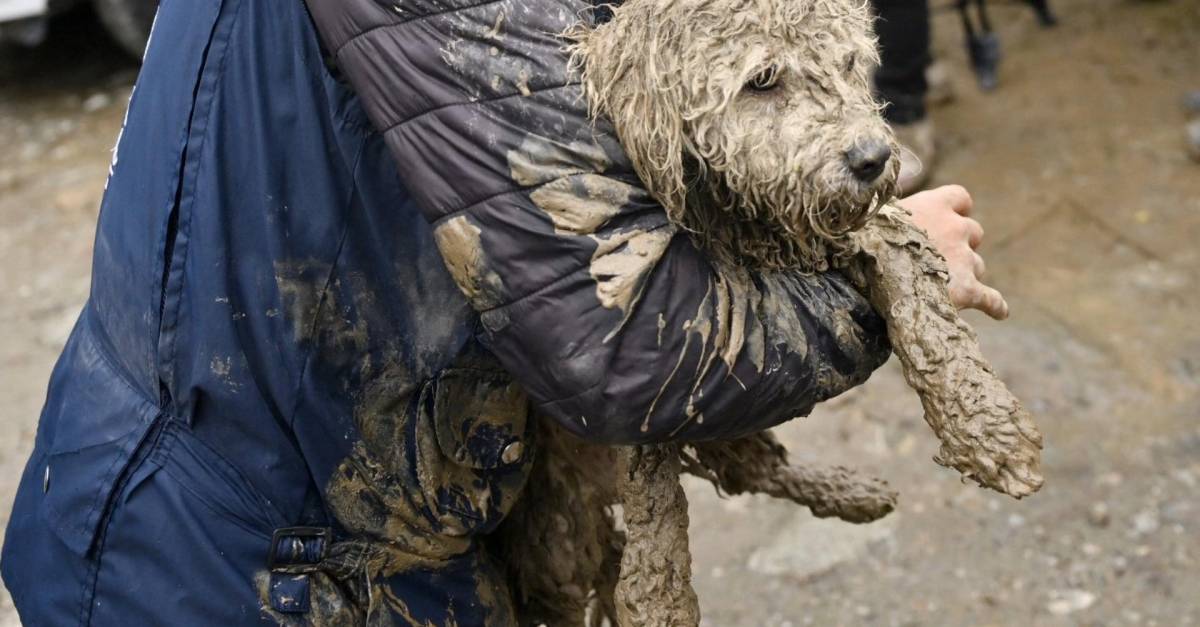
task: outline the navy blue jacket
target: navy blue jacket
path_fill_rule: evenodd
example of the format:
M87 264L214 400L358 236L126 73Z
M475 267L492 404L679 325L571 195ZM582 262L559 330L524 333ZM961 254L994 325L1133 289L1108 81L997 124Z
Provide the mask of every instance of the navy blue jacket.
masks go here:
M776 424L863 380L888 354L881 322L838 275L760 274L712 265L640 186L609 127L589 122L556 35L585 13L579 1L185 0L164 0L118 145L97 231L91 296L53 373L35 444L11 516L2 559L3 576L26 625L308 624L505 625L514 622L507 588L481 544L519 495L535 456L531 416L544 415L588 439L615 443L732 437Z

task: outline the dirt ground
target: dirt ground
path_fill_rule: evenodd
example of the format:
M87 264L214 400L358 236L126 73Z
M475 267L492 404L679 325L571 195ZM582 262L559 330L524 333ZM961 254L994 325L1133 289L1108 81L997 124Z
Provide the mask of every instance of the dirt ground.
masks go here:
M1200 625L1200 363L1200 167L1184 157L1182 95L1200 87L1200 1L1053 0L1064 21L1058 29L1042 31L1020 5L996 3L993 14L1007 51L1000 90L982 95L969 79L955 15L939 12L935 22L938 46L955 74L958 98L934 112L942 155L936 181L963 183L972 191L988 235L984 250L992 280L1009 298L1014 317L1002 324L970 316L994 365L1037 416L1045 432L1045 489L1021 503L966 485L930 461L937 445L893 362L862 388L779 430L799 458L852 464L887 478L903 494L899 510L882 522L860 527L815 519L793 507L755 498L718 499L706 484L689 483L696 575L707 626L886 625ZM0 524L4 523L34 432L50 368L85 297L96 209L136 65L121 56L84 14L57 22L49 44L34 50L0 50L0 364ZM10 602L0 589L0 627L19 624Z

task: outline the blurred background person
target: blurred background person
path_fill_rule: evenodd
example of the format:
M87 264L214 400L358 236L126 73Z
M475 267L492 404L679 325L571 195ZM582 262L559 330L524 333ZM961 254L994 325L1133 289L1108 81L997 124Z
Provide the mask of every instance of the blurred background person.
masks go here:
M929 85L926 73L932 62L930 17L928 0L871 0L877 16L876 27L882 62L876 73L875 80L877 95L886 105L884 116L892 127L901 146L901 169L899 180L903 195L911 194L924 186L931 176L936 156L933 125L927 113Z

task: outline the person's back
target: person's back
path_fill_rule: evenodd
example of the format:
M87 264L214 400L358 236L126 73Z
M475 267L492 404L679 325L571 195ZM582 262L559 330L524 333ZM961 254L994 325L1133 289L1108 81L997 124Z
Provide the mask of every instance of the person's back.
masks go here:
M427 225L398 181L395 166L349 91L329 74L304 7L300 2L190 0L163 3L114 162L97 235L92 294L57 370L3 553L6 582L27 624L238 624L260 620L259 588L270 588L279 613L343 601L313 594L294 575L268 575L268 554L275 529L306 525L328 527L326 497L344 501L342 526L362 538L409 537L425 545L413 550L441 572L413 571L398 586L398 598L428 600L404 611L416 619L481 625L488 610L477 601L478 565L459 529L494 524L499 516L468 505L452 515L445 494L422 492L416 471L434 471L456 441L435 440L427 427L404 433L420 409L432 413L438 388L510 385L494 362L473 346L474 314L444 268ZM471 369L493 369L486 378L445 376L456 360ZM495 480L497 502L520 467ZM366 459L388 459L389 467L368 467ZM397 451L363 450L389 441ZM523 404L515 388L505 402ZM368 444L359 432L376 431Z

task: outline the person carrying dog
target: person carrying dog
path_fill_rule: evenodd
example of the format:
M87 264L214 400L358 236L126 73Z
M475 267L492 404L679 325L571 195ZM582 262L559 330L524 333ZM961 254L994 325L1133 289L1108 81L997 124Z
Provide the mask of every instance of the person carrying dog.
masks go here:
M883 323L839 274L782 274L769 291L755 275L747 292L729 291L721 270L684 234L667 230L663 209L643 192L610 128L591 122L558 37L590 8L574 0L459 2L422 0L164 0L116 149L98 226L90 298L53 373L39 428L8 526L2 561L3 578L26 625L305 624L504 625L513 623L508 588L482 544L523 489L538 444L530 437L535 417L546 417L592 442L621 443L728 438L775 426L862 381L889 356ZM950 186L902 200L950 262L955 303L1000 315L1003 300L978 280L980 230L965 190ZM737 347L714 357L702 337L742 338Z

